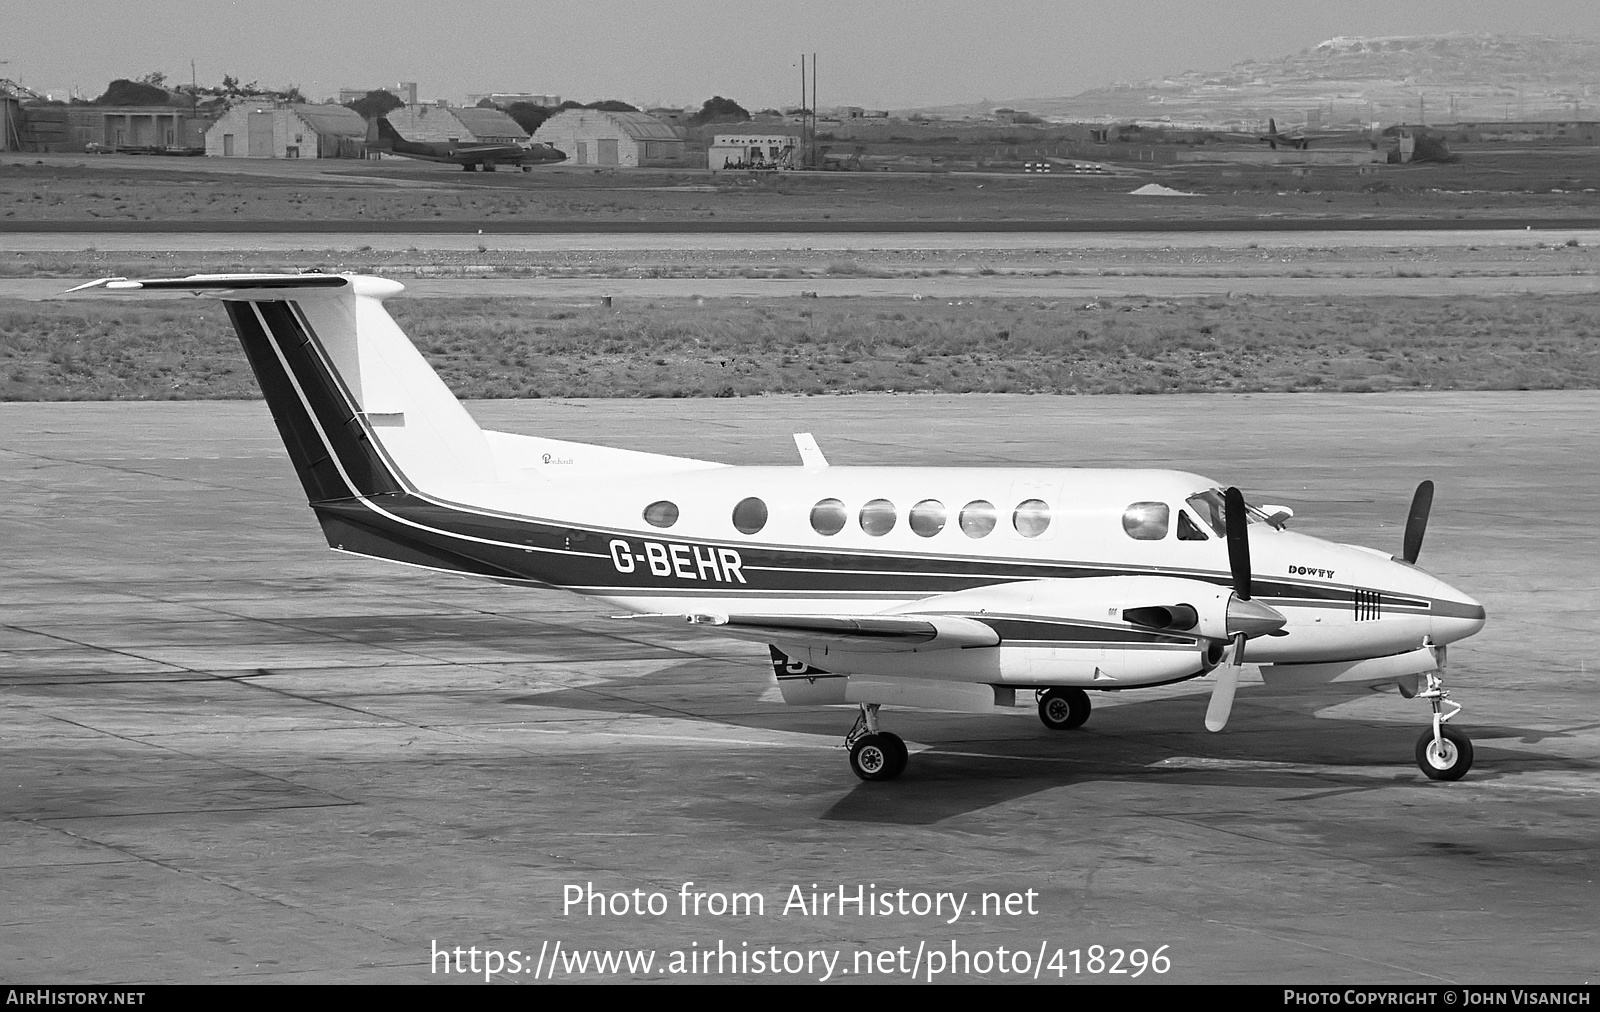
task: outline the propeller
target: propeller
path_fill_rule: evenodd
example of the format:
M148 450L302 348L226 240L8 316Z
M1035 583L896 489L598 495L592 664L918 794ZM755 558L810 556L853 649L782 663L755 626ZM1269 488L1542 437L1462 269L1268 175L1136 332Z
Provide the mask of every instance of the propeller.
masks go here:
M1243 601L1251 600L1251 565L1247 526L1247 516L1242 494L1236 487L1229 487L1224 494L1224 524L1230 567L1236 596Z
M1424 537L1433 499L1434 485L1430 480L1424 480L1418 485L1412 501L1405 528L1402 557L1406 563L1414 564L1418 558Z
M1226 627L1232 638L1232 648L1227 661L1216 670L1216 680L1205 720L1206 729L1214 732L1222 730L1229 719L1244 657L1245 642L1250 635L1269 635L1281 630L1287 619L1273 607L1252 600L1252 583L1247 512L1241 492L1234 486L1224 491L1224 522L1234 593L1228 605Z

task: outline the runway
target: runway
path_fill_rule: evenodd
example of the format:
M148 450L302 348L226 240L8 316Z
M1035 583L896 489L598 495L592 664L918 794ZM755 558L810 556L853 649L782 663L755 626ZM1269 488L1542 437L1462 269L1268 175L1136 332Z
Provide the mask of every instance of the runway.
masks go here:
M1084 966L1089 946L1164 951L1171 968L1140 980L1261 983L1578 983L1600 973L1595 805L1600 796L1600 724L1587 654L1600 629L1594 518L1600 510L1600 392L1100 397L869 396L688 401L500 401L469 405L486 426L738 462L792 462L791 432L811 430L833 463L1178 465L1295 507L1297 530L1397 550L1411 488L1425 476L1439 488L1421 564L1486 603L1486 631L1451 649L1450 683L1478 755L1462 783L1427 782L1411 760L1427 707L1389 693L1318 697L1269 691L1247 678L1226 733L1204 732L1205 681L1104 699L1080 733L1048 733L1030 712L984 717L893 711L887 720L916 750L908 774L890 785L857 782L837 746L853 715L781 705L759 648L691 633L645 629L568 595L471 583L327 552L260 402L0 404L0 687L7 717L0 733L0 909L7 981L440 982L438 949L654 952L651 970L560 971L556 980L817 980L822 971L672 973L670 952L764 949L837 952L845 981L861 979L860 953L907 952L869 979L907 981L913 952L1080 950L1038 980L1122 981ZM1033 896L1033 912L944 915L781 912L792 891L882 890ZM567 886L672 898L664 914L562 912ZM763 896L764 914L679 914L684 887ZM997 968L942 979L1032 980Z

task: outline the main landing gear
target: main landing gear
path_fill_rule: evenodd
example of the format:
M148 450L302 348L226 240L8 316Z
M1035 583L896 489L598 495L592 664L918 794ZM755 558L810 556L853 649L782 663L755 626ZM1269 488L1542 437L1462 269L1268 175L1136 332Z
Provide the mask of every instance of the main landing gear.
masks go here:
M904 771L908 761L908 751L902 739L893 733L879 730L877 715L880 704L862 704L858 719L843 743L849 752L851 770L863 781L884 781L896 778Z
M1459 730L1446 726L1445 722L1460 712L1462 707L1451 700L1439 672L1428 672L1426 676L1426 689L1416 694L1429 701L1433 712L1432 729L1421 736L1416 743L1416 759L1420 769L1429 779L1447 781L1459 780L1467 773L1473 763L1473 747L1467 735ZM1441 669L1443 664L1444 647L1439 647ZM1442 709L1446 704L1452 708L1447 713Z
M1064 730L1077 728L1085 723L1091 713L1091 701L1083 689L1057 687L1036 692L1039 717L1045 726L1053 730Z

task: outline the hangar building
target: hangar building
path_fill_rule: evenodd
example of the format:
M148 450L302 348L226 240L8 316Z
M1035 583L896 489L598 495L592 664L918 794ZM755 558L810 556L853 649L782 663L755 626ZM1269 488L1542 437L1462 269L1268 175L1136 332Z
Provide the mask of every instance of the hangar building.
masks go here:
M205 133L206 156L217 157L284 158L365 158L368 128L364 119L353 110L337 105L288 104L268 106L241 102L231 108Z
M11 148L30 151L81 152L88 150L175 153L197 153L203 144L204 131L217 115L215 106L195 106L187 99L181 104L130 106L70 105L35 102L21 104L10 98L0 98L6 104L0 111L0 150Z
M83 143L95 142L112 149L166 150L197 149L201 147L210 116L189 109L169 107L67 107L67 121L75 141L81 136Z
M529 135L511 117L499 109L437 105L410 105L389 111L384 117L405 140L418 142L493 143L526 143Z
M668 125L644 113L607 111L587 109L568 109L546 120L533 135L533 141L552 146L568 155L568 165L630 167L673 166L682 165L685 155L685 141Z

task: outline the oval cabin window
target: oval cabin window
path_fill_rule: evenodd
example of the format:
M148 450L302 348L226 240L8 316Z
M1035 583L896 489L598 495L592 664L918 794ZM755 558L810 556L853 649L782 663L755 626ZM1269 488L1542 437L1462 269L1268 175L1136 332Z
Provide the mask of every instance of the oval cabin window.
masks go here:
M741 534L752 535L762 530L768 521L768 510L766 505L760 498L750 497L738 503L732 513L732 523Z
M909 524L914 533L922 537L933 537L944 529L947 519L947 511L943 504L936 500L929 499L917 503L909 513Z
M1013 525L1016 531L1026 538L1037 538L1049 528L1051 520L1050 507L1044 501L1037 499L1030 499L1019 504L1013 514Z
M652 526L659 528L668 528L673 526L679 518L679 509L675 504L669 501L657 501L646 507L643 512L643 519Z
M810 522L814 531L825 536L837 535L846 525L848 518L847 510L841 500L829 498L819 501L813 508L810 515Z
M996 526L997 518L995 507L989 501L977 500L966 504L959 515L958 522L963 533L970 538L976 539L985 537L991 533Z
M897 520L897 513L893 503L885 499L875 499L864 505L859 513L859 523L864 532L873 537L883 536L893 529Z

